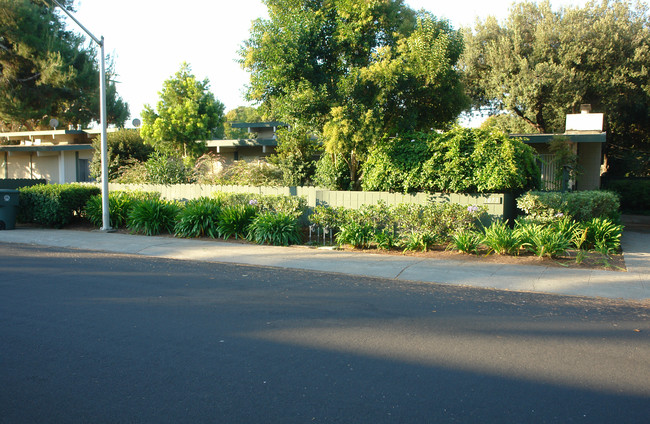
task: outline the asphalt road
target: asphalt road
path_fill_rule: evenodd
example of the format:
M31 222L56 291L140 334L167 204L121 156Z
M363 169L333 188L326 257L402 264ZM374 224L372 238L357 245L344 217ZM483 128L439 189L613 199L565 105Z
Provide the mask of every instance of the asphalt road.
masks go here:
M433 423L437 422L488 423L647 423L650 419L650 311L647 304L466 288L270 268L171 260L0 243L0 423Z

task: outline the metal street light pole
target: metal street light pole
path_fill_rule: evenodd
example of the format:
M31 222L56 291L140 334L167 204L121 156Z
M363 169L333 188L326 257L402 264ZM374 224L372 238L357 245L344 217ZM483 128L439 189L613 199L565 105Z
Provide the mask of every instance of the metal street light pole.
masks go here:
M102 198L102 226L101 231L107 232L113 230L110 226L110 220L108 194L108 163L107 154L106 99L105 64L104 39L103 35L100 40L88 30L62 5L56 0L51 0L67 15L96 43L100 46L100 73L99 77L100 83L100 110L101 132L101 174L102 186L101 190Z

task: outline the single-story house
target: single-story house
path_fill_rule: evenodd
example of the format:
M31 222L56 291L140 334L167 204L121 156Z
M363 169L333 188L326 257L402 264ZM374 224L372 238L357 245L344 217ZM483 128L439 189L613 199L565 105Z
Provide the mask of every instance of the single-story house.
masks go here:
M94 151L92 145L92 140L101 131L92 129L69 129L61 130L10 132L0 133L0 178L9 179L44 179L49 183L65 183L90 181L89 167Z
M540 158L540 165L543 187L547 190L556 190L560 189L555 179L557 168L554 156L549 150L550 141L559 136L569 141L574 152L578 158L578 173L574 181L569 181L570 188L576 190L595 190L600 188L601 166L603 162L603 146L606 140L606 134L603 130L603 123L604 115L600 113L589 113L589 108L584 105L581 114L569 114L566 118L566 131L561 134L511 134L510 137L521 139L536 150Z
M286 124L276 121L270 122L246 123L233 123L232 128L238 128L247 129L251 137L244 139L220 140L211 140L207 141L208 150L221 156L228 163L240 160L253 161L262 159L274 153L277 146L276 133L277 129L281 127L286 127Z

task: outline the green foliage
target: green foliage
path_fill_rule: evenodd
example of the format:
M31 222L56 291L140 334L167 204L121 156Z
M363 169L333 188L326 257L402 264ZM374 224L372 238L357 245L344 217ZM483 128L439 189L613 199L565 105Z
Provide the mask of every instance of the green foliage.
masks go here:
M75 216L82 216L86 204L91 197L99 193L100 188L78 184L53 184L49 185L37 185L20 188L19 212L17 217L19 221L35 223L42 226L60 228L71 222Z
M399 241L397 235L394 231L386 229L382 229L374 233L373 241L376 245L378 249L383 250L390 250L398 245Z
M336 236L336 243L340 246L347 244L351 245L356 248L370 247L371 242L374 240L374 227L369 223L363 223L354 221L350 221L340 225L340 230Z
M426 250L435 244L444 243L451 239L454 233L474 229L479 220L485 213L485 208L473 206L468 207L454 204L434 204L428 205L402 204L392 207L381 202L375 205L364 205L358 210L317 206L309 219L312 224L328 229L340 229L336 237L338 244L348 244L358 247L369 247L374 243L378 248L387 249L400 245L407 250Z
M387 138L373 148L362 168L364 175L362 186L364 190L375 191L426 192L488 192L511 191L534 188L539 186L539 170L535 162L535 155L532 149L520 141L508 137L503 133L477 129L467 129L456 127L442 134L434 133L413 133L393 138Z
M157 235L161 233L173 232L177 216L181 208L176 202L157 199L144 199L133 203L127 219L127 226L131 231L142 233L149 236Z
M277 246L285 246L301 243L302 239L300 226L295 216L281 212L276 213L267 211L259 214L254 218L248 227L248 239L259 244L269 244Z
M250 206L261 212L265 212L284 213L299 218L304 214L308 200L301 196L275 195L262 195L250 193L238 193L218 192L213 195L217 199L225 206L232 206L236 205L243 206Z
M539 132L537 128L522 118L511 113L506 112L490 116L481 124L480 128L489 131L498 131L507 134L530 134Z
M414 231L403 235L402 236L401 244L405 251L421 251L425 252L429 250L432 246L440 242L438 235L434 233L429 231L424 231L420 232Z
M187 63L183 63L179 71L172 77L164 82L156 112L149 105L145 105L142 115L143 123L141 131L142 137L158 151L166 154L198 157L205 152L205 140L223 137L223 120L224 106L209 90L209 82L207 78L199 82L191 72L191 68Z
M309 220L312 224L328 229L334 229L338 228L344 218L345 213L345 209L341 207L331 207L319 205L314 208L313 213L309 216Z
M85 126L93 120L99 120L98 100L99 96L99 69L95 47L87 44L87 39L67 29L64 17L50 2L33 0L0 0L0 88L0 131L15 131L27 129L47 129L52 116L58 119L62 128L70 124L81 124ZM113 65L110 60L107 67L107 121L121 127L129 115L128 106L117 94L114 78ZM72 0L61 1L68 8L72 6Z
M556 187L566 190L569 187L565 186L569 179L576 179L581 172L579 165L579 158L576 152L574 152L573 145L567 137L563 136L554 136L548 146L550 154L553 154L553 161L555 164L556 171L553 177Z
M229 206L223 206L219 214L219 223L217 229L219 235L225 239L232 237L236 239L245 237L249 226L257 213L257 209L255 207L248 205L231 205Z
M650 179L625 178L627 179L605 179L603 186L604 189L614 192L619 196L621 205L621 210L626 213L650 215Z
M511 228L504 222L495 221L489 227L484 227L483 232L484 234L482 243L490 250L500 255L510 255L517 254L522 246L521 240L518 232Z
M120 228L125 226L127 222L128 216L133 206L137 201L145 199L150 199L154 200L159 198L160 194L156 192L137 192L111 191L109 194L109 206L110 226L113 228ZM94 226L101 227L103 224L103 206L101 193L90 198L87 203L85 209L85 216Z
M351 189L350 172L348 166L341 156L342 155L323 154L317 162L314 177L314 186L321 187L331 190L347 190Z
M607 136L606 154L608 158L608 170L613 176L629 173L648 173L648 167L638 166L650 160L650 127L648 119L650 115L650 91L647 84L648 75L647 65L650 61L650 17L647 4L643 2L632 3L626 0L610 0L601 2L589 2L583 7L566 7L552 10L550 3L521 2L514 4L507 19L499 23L493 16L478 22L473 30L465 30L466 47L461 62L466 84L476 107L489 108L493 112L507 111L534 126L539 133L564 133L566 111L578 112L580 104L591 104L594 111L604 113Z
M229 165L225 165L222 169L211 182L212 184L227 185L265 186L280 186L283 177L282 170L275 166L262 161L256 162L247 162L242 160L236 161Z
M444 127L454 120L467 103L465 98L456 64L463 48L462 37L448 23L424 12L416 13L401 1L383 1L361 2L349 0L336 0L328 2L297 2L290 0L267 0L270 19L258 19L253 24L250 37L240 49L242 67L251 73L247 99L260 102L264 111L269 111L284 122L299 123L321 135L327 153L339 156L347 165L352 186L357 188L359 180L358 165L364 160L368 147L384 134L423 128Z
M165 185L190 183L194 181L194 176L193 169L185 164L184 160L177 156L155 152L145 163L147 182L154 184L165 184Z
M203 197L201 198L188 201L180 212L177 219L174 229L176 236L185 237L189 238L194 237L208 236L212 238L218 237L219 233L218 231L219 217L222 205L218 199Z
M551 226L546 226L529 221L517 221L515 228L515 232L518 236L522 247L539 257L547 256L552 258L565 253L571 244L571 234L567 232L559 231Z
M482 241L482 235L475 231L467 229L463 229L458 231L451 236L450 247L461 252L470 254L471 253L476 254L480 245Z
M608 218L616 221L620 218L618 197L614 192L604 191L580 191L567 193L549 192L539 192L531 191L517 198L517 207L532 218L544 221L550 221L567 215L579 222L598 217Z
M112 181L120 177L121 175L133 161L144 162L147 160L153 151L152 146L145 144L140 135L139 130L135 129L120 129L116 131L107 133L108 179ZM90 166L90 170L91 176L99 181L101 176L101 137L97 136L93 141L94 154Z
M609 254L620 250L620 240L624 226L615 224L610 219L598 218L594 218L590 220L580 223L576 231L576 238L580 237L584 243L581 247L588 249L594 249L604 254Z
M275 154L269 157L268 161L278 167L282 172L282 184L286 186L305 186L309 185L314 174L316 165L316 160L321 150L319 144L313 136L311 132L300 126L294 126L290 128L280 128L276 131L277 145Z

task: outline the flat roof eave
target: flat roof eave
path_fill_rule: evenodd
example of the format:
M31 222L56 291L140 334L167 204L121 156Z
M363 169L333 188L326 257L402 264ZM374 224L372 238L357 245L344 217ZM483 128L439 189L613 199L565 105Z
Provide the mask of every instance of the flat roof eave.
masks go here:
M552 134L510 134L510 138L516 138L523 139L524 143L528 144L545 143L550 143L554 138L559 137L565 138L576 143L606 143L606 132L594 132L578 133L572 132L574 133Z
M66 145L33 145L29 146L21 145L17 146L7 145L0 145L0 151L11 152L37 152L60 151L77 151L94 150L92 145L88 144L68 144Z

